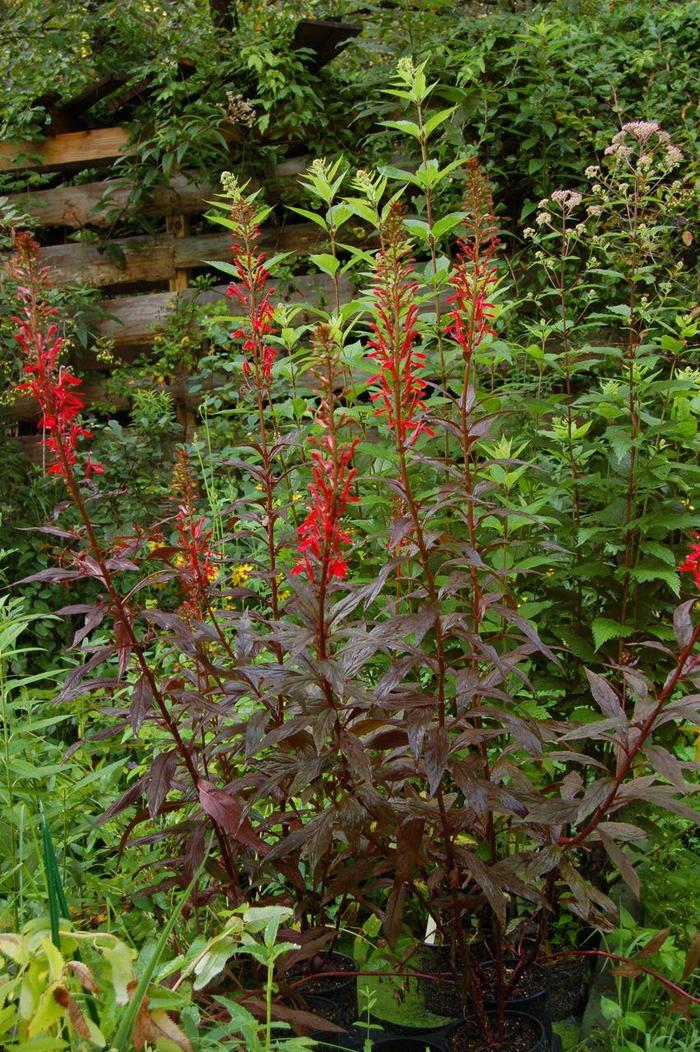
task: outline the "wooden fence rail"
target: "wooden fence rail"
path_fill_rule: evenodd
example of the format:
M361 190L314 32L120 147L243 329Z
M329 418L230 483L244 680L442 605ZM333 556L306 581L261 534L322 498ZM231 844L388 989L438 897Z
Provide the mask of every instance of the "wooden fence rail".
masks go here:
M194 215L202 212L220 189L218 184L201 179L195 172L183 172L174 176L166 186L153 187L146 199L132 197L135 187L126 180L110 179L86 183L76 186L60 186L53 189L8 195L9 204L33 217L41 226L94 227L108 228L113 225L115 213L127 218L137 213L144 216ZM270 168L262 180L251 178L251 189L258 189L263 184L265 198L274 201L294 195L298 177L308 166L309 158L305 156L286 160Z

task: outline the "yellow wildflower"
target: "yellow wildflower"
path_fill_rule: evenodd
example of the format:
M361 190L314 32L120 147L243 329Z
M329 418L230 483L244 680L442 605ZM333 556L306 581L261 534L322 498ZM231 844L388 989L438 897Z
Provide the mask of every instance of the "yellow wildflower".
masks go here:
M244 563L234 567L231 573L231 580L234 586L241 586L245 584L253 571L254 567L250 564Z

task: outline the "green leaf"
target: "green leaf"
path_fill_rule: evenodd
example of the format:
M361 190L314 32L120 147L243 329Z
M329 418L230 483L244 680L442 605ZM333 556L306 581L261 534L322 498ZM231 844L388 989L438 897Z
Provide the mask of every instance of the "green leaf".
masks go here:
M625 638L629 636L633 633L633 629L610 619L599 617L592 622L592 631L596 651L610 639L619 638Z
M133 1028L145 998L148 987L156 967L164 951L171 933L181 913L193 890L208 856L207 850L201 863L191 881L178 900L167 919L153 953L144 969L138 984L122 1017L112 1042L113 1048L118 1052L130 1052Z
M433 236L437 239L450 232L461 223L464 217L464 212L453 212L449 213L437 221L433 227Z
M208 266L212 267L228 275L237 278L241 278L233 264L223 261L202 260L202 262Z
M642 565L632 569L629 574L633 579L641 583L655 581L659 580L665 582L675 595L680 595L680 580L679 576L676 572L660 567Z
M427 242L430 236L430 227L426 221L415 219L404 219L404 225L415 235Z
M320 269L321 271L329 276L333 277L337 271L340 265L339 259L328 253L323 253L319 254L313 254L309 256L310 261Z
M353 213L368 223L374 226L377 221L377 216L376 212L368 203L356 198L348 198L346 201L347 205L351 208Z
M616 1020L622 1017L623 1011L618 1002L604 996L601 997L600 1006L601 1012L604 1018L608 1020Z
M655 541L645 541L640 546L642 551L646 554L648 554L673 567L676 565L676 556L672 549Z
M424 133L426 138L431 135L433 131L453 115L457 107L456 106L452 106L442 110L431 116L428 120L424 122Z
M297 207L289 206L290 210L313 222L326 232L328 231L328 227L325 218L309 210Z
M420 140L421 131L418 125L414 122L407 120L398 120L396 121L387 121L381 122L384 127L397 130L405 134L409 134L415 138Z
M217 941L200 960L195 967L196 978L193 985L195 990L199 990L205 987L222 971L230 957L232 956L237 945L236 941L230 937L224 937Z
M137 952L116 938L112 937L104 942L100 941L97 948L110 966L111 972L112 986L114 990L116 1003L121 1006L129 1003L128 985L134 980L134 967L133 962Z

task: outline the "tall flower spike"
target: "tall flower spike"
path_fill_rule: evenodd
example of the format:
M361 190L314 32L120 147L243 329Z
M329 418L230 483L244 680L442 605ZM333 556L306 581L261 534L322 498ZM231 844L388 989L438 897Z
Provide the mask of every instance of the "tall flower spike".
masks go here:
M296 575L304 573L311 582L320 579L324 585L333 578L344 579L349 571L344 549L352 542L342 522L348 504L357 502L352 490L357 471L352 467L352 457L359 438L346 443L339 441L337 431L346 421L336 420L334 402L335 362L335 344L328 326L319 326L315 335L316 346L321 356L323 369L320 374L322 388L317 420L322 429L321 448L311 451L313 481L308 486L310 501L307 516L298 528L299 541L297 551L301 558L291 573Z
M197 494L197 484L191 473L186 451L181 449L177 454L173 480L173 495L182 500L174 523L178 535L177 550L173 560L179 584L184 596L183 606L186 612L200 619L204 616L207 604L207 589L217 576L216 553L211 543L212 531L205 529L205 517L197 515L194 502Z
M48 270L39 263L39 245L27 232L19 232L15 242L15 252L10 264L10 276L16 281L21 310L19 316L12 318L18 326L15 336L23 351L26 381L18 385L18 390L27 392L35 398L41 411L38 427L43 436L44 455L47 473L66 478L68 469L77 462L77 448L80 438L92 438L92 433L83 427L79 416L85 405L74 391L81 383L66 366L60 364L64 341L58 334L58 327L54 319L59 312L47 304L46 297L50 287ZM86 477L103 473L103 467L88 454L84 467Z
M447 302L454 305L450 311L446 334L458 344L465 360L469 361L486 335L496 335L490 325L494 316L494 304L488 300L490 291L498 280L496 268L491 264L499 243L492 210L493 204L487 177L475 157L467 163L467 185L464 204L465 218L465 236L459 243L459 254L450 282L452 293Z
M420 374L425 362L425 355L414 347L420 336L417 328L418 310L416 299L419 285L412 277L413 264L403 222L403 209L396 201L391 207L382 228L382 247L376 258L372 291L374 318L370 326L374 336L368 341L372 350L369 355L380 367L380 371L369 380L371 385L379 385L370 398L379 404L377 415L386 417L388 425L397 435L402 446L413 444L421 433L434 434L419 414L425 410L425 382Z
M244 362L243 370L246 377L253 371L257 380L269 384L277 350L266 339L273 330L272 320L274 311L271 301L274 289L266 287L270 276L265 264L265 254L259 250L260 233L255 202L239 190L232 195L230 217L235 225L232 248L234 266L239 280L230 284L226 292L229 297L237 300L243 309L243 318L239 328L234 331L233 338L242 341L244 354L249 356Z

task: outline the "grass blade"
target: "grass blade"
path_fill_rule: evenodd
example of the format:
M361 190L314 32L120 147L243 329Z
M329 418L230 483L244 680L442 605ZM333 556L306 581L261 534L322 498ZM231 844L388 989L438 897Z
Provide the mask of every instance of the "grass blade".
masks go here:
M112 1042L113 1052L129 1052L131 1045L131 1037L133 1028L143 1003L152 976L165 948L167 941L184 906L194 888L205 863L208 852L205 852L204 858L193 878L178 900L160 936L152 954L145 967L137 986L120 1022Z

